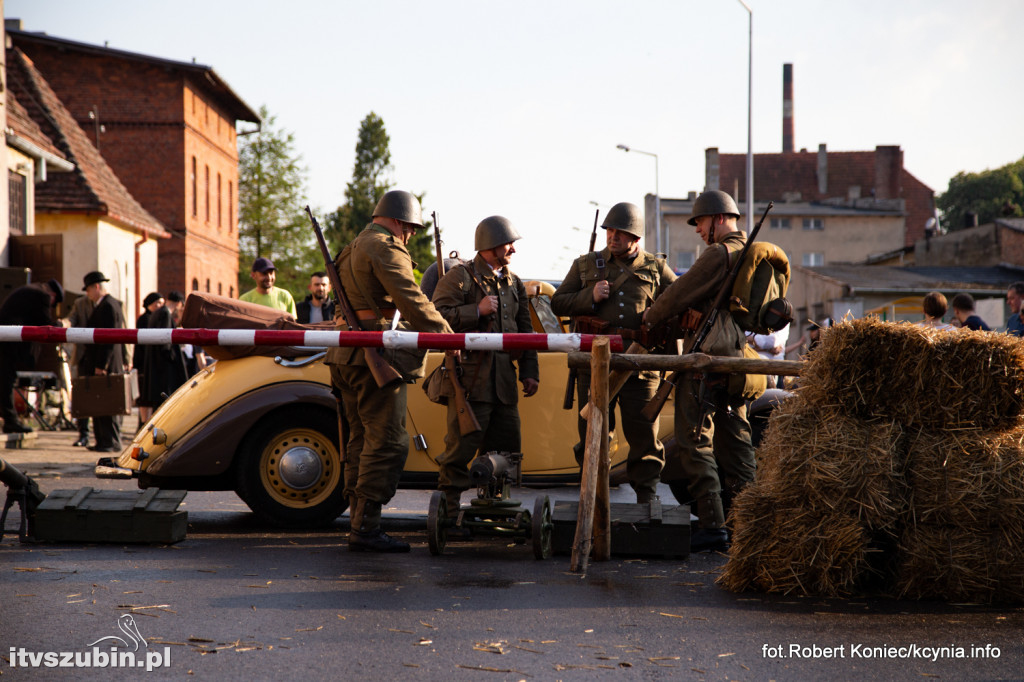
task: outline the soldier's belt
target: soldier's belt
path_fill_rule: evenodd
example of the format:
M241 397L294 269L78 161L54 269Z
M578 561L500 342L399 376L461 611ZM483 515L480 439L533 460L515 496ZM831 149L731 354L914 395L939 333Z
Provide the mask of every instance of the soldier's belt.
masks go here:
M384 308L377 311L367 309L354 311L357 318L362 321L366 321L391 318L397 310L396 308Z

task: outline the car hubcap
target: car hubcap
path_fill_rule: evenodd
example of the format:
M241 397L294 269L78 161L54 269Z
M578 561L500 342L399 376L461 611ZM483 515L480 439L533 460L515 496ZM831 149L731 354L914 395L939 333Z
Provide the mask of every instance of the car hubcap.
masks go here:
M284 484L296 490L305 490L315 485L319 479L323 471L320 460L316 452L308 447L300 446L289 449L281 456L279 466L279 474Z
M260 474L263 487L276 502L290 507L303 508L318 504L328 498L341 482L342 472L339 454L332 442L314 430L303 428L296 428L283 432L267 444L260 457Z

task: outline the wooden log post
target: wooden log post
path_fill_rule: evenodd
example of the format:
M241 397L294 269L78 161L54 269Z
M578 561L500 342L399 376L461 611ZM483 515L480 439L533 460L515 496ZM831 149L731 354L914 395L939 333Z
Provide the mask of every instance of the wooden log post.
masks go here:
M586 435L577 522L571 557L571 571L586 573L592 547L596 548L595 535L600 536L601 550L608 553L603 559L610 557L610 509L608 497L608 442L608 382L610 350L606 339L595 339L592 351L590 392L590 401L594 408L590 412ZM604 478L603 515L594 510L600 503L598 495L601 465L604 459ZM606 525L595 533L595 520Z

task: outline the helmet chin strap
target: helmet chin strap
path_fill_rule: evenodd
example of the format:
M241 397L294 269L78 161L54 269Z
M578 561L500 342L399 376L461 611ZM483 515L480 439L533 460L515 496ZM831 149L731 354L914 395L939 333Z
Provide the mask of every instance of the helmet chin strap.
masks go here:
M715 221L717 217L716 215L711 215L711 224L709 230L709 245L715 244Z

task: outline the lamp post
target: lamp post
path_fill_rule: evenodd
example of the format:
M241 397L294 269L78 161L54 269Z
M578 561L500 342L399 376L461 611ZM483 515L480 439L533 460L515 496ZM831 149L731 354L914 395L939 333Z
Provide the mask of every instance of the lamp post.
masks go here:
M656 227L655 231L656 241L656 248L658 253L663 253L662 224L662 218L660 202L660 197L658 173L658 155L654 153L635 149L623 144L618 144L617 148L627 152L632 152L650 156L654 158L655 162L656 194ZM665 245L667 249L667 236L666 234Z
M746 162L746 189L747 219L746 230L748 235L753 228L754 200L753 194L754 190L752 145L752 9L742 0L738 0L748 13L749 17L748 48L748 144Z

